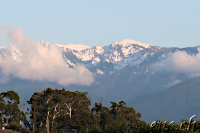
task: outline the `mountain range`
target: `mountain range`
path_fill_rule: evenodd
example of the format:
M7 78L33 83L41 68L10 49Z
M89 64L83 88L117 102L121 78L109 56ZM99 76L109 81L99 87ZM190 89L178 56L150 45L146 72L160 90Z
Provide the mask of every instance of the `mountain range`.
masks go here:
M198 63L199 60L200 46L183 48L171 47L172 48L153 46L148 44L144 44L136 41L126 39L118 42L114 42L107 46L100 46L89 47L81 44L73 45L66 45L54 44L47 42L40 42L37 48L30 47L28 51L23 51L26 46L22 47L15 45L0 48L0 82L1 91L12 89L18 92L22 99L26 100L36 91L40 91L48 87L55 88L65 88L71 91L76 90L89 92L90 98L96 102L102 102L108 107L110 101L119 101L124 100L129 105L133 107L142 114L142 119L150 122L160 118L164 120L174 120L187 119L190 114L182 113L181 112L190 102L182 102L181 99L185 99L198 100L198 96L195 92L199 92L198 85L200 80L194 77L199 77L200 73ZM55 58L59 53L61 54L66 66L70 73L66 80L67 82L62 81L62 70L59 65L50 69L52 64L56 64L59 59ZM37 57L40 58L40 56L53 62L46 65L42 63L46 60L36 60L33 68L30 62L31 69L23 66L33 57ZM197 103L198 106L185 108L185 112L197 113L200 108ZM60 70L58 73L58 78L52 77L51 71L55 71L55 68ZM36 73L40 74L47 69L47 73L40 76L33 74ZM79 73L79 76L74 77L71 75ZM182 92L181 87L188 87ZM18 69L7 69L11 66ZM35 69L41 66L46 69ZM44 52L45 55L41 52L40 47ZM39 51L40 52L35 52L36 56L34 54L34 50ZM54 52L54 48L59 49ZM57 53L55 55L51 55L51 53ZM190 91L192 95L187 95ZM196 99L192 99L194 94ZM72 79L76 80L75 82L70 80ZM27 70L25 72L20 69ZM68 74L63 72L65 76ZM177 101L176 105L173 101ZM32 56L28 53L33 53ZM35 70L40 70L39 72Z

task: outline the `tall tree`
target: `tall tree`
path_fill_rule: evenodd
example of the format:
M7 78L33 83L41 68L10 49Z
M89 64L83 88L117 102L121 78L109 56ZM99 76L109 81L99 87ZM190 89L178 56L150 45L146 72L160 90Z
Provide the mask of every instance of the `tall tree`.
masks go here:
M89 106L91 105L91 101L88 99L87 94L88 93L78 92L79 91L74 92L64 91L66 92L62 92L63 97L64 95L63 104L65 105L66 109L65 108L66 112L66 113L69 117L69 119L72 119L72 115L79 114L82 112L87 111L89 111Z
M6 107L5 102L1 95L0 96L0 116L1 120L0 121L0 125L4 124L4 117L3 116L5 112Z
M123 101L118 102L120 103L111 102L112 106L111 107L111 115L113 119L115 124L114 123L114 128L111 129L114 130L114 129L118 131L125 132L137 132L141 129L140 124L142 124L140 119L141 115L140 113L136 113L135 109L134 108L125 106L127 104Z
M7 128L11 127L15 127L20 130L21 126L22 126L21 124L26 122L26 117L24 113L24 112L19 109L20 98L16 92L12 91L7 91L9 92L4 92L0 93L0 119L1 126L7 126Z
M32 131L34 132L46 128L47 133L51 132L50 131L54 132L55 128L61 125L70 124L77 124L80 119L79 120L79 116L84 112L89 110L89 106L91 103L89 99L87 97L86 93L65 91L64 89L60 90L54 90L50 88L47 88L47 89L41 92L34 93L28 102L31 106L31 111L32 127Z
M30 113L31 113L32 125L32 129L34 133L37 130L35 129L46 128L47 133L49 133L50 127L50 120L56 110L57 106L59 102L59 95L58 90L52 90L51 88L47 88L47 89L39 93L34 93L28 102L30 104L32 109Z
M9 92L2 92L0 95L2 103L1 106L3 106L3 110L1 111L5 117L6 121L6 125L9 125L10 121L11 122L18 125L20 124L20 116L19 118L20 111L18 107L18 105L20 102L20 98L16 92L12 91L7 91Z

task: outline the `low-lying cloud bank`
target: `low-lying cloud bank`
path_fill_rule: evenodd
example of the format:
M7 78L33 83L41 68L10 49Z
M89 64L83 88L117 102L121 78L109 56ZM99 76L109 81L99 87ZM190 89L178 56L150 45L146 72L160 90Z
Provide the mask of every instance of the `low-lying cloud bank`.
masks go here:
M195 55L191 55L184 51L178 51L174 53L173 52L172 56L166 59L156 63L152 65L152 68L157 71L177 72L186 73L191 77L195 77L200 76L200 53L199 53Z
M84 85L91 85L94 80L93 74L86 68L82 65L78 65L74 68L69 68L65 61L63 57L62 52L59 48L54 45L50 45L46 46L42 45L41 43L36 41L32 41L28 36L23 35L21 28L18 26L8 31L7 35L12 45L6 47L3 51L4 54L0 55L0 81L5 82L8 80L10 75L23 79L31 80L36 81L47 81L56 82L63 85L75 84Z

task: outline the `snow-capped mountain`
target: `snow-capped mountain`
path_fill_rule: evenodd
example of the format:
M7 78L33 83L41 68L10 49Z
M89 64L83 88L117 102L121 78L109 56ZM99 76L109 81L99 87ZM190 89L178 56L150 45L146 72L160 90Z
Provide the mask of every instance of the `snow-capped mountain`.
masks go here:
M125 39L127 40L120 41L118 42L114 42L108 46L96 46L91 48L87 48L81 51L78 51L74 49L70 49L62 47L60 48L63 48L63 52L65 56L65 58L69 64L71 66L75 66L77 62L81 63L82 63L88 68L94 71L93 67L94 68L97 68L95 73L102 74L112 74L112 73L122 69L127 66L137 66L146 60L151 57L156 53L163 51L163 49L159 47L141 43L136 41ZM75 61L74 60L70 60L70 56L73 56L71 55L75 56L76 63L71 63ZM101 64L104 64L104 66L100 68L97 67ZM111 68L106 68L106 67L110 67ZM110 71L107 70L109 69Z
M23 96L29 96L24 92L31 93L48 87L57 88L65 88L70 90L87 91L96 102L103 98L103 102L117 101L122 100L129 102L143 96L156 92L161 91L176 84L195 76L200 76L199 64L200 58L200 47L176 48L177 47L170 48L154 46L148 44L144 44L136 41L126 39L118 42L114 42L107 46L102 46L102 45L91 47L79 44L75 45L71 44L63 45L46 42L41 42L35 47L32 45L23 45L23 47L18 47L18 45L14 45L0 48L0 87L5 89L1 90L14 89ZM63 69L67 69L66 73ZM25 87L27 89L20 89Z
M63 54L66 61L70 67L74 67L78 64L84 64L90 71L94 73L95 77L95 81L91 87L85 87L87 91L91 91L94 93L98 92L101 97L108 97L112 99L122 99L127 100L130 98L136 97L161 90L169 87L187 79L188 75L182 72L164 71L160 72L153 68L155 63L160 62L169 58L178 51L184 51L189 54L192 55L199 53L199 47L187 48L179 49L181 48L170 48L154 46L148 44L144 44L136 41L126 39L118 42L114 42L107 46L96 46L79 51L72 49L62 48ZM109 96L113 93L116 95ZM120 94L124 93L124 95ZM126 91L126 93L123 92Z
M155 70L158 68L153 68L155 63L160 62L169 58L175 53L179 51L183 51L191 55L195 55L199 53L199 47L182 48L170 48L154 46L148 44L144 44L136 41L126 39L118 42L114 42L107 46L95 46L91 48L87 48L81 51L71 50L67 48L63 49L63 54L69 66L72 67L76 66L76 64L84 64L88 69L94 73L96 80L92 86L86 88L93 91L94 93L99 92L97 93L103 97L107 97L115 99L119 99L119 98L127 100L130 98L136 97L164 89L176 84L189 78L189 77L185 72L163 71L162 72ZM127 94L121 95L125 90ZM114 91L115 95L110 96Z
M152 67L152 64L161 61L170 57L177 51L185 51L190 55L199 53L200 49L199 47L187 48L179 49L181 48L169 48L154 46L131 40L126 39L121 41L115 42L107 46L102 46L102 45L91 47L79 44L65 44L67 45L54 44L47 42L42 41L39 45L42 45L32 50L34 54L34 50L39 51L38 54L42 54L42 48L48 54L49 51L44 48L48 48L53 54L52 46L56 47L60 50L55 52L61 52L65 61L69 68L73 68L80 64L85 66L88 69L94 74L96 78L103 77L111 76L112 75L131 68L131 71L134 71L133 74L149 74L154 75L155 71ZM21 49L14 45L6 47L0 47L0 63L4 64L4 60L11 58L17 63L24 63L23 60L26 60L27 56L24 53L22 47ZM139 71L142 67L145 70ZM54 57L55 55L51 56ZM30 51L27 52L30 53Z
M110 74L116 71L118 71L128 66L137 66L144 62L145 61L149 60L149 58L153 57L155 54L163 52L167 52L172 49L170 48L163 48L155 46L152 46L148 44L144 44L136 41L126 39L118 42L114 42L107 46L98 45L100 46L95 46L91 48L87 46L79 44L65 44L67 45L54 44L42 41L41 44L45 46L45 47L49 47L49 45L54 45L62 49L63 57L66 61L70 67L76 66L77 62L78 63L84 64L87 68L91 69L102 63L107 64L112 64L113 68L109 73L104 73L106 74ZM8 46L10 47L4 47L0 48L0 53L1 59L6 58L6 56L12 55L12 57L15 61L19 62L23 57L24 59L23 54L17 47L13 46ZM171 51L168 53L164 53L160 58L159 56L160 59L165 58L166 54L168 54L172 53ZM98 69L98 72L103 71L101 72L105 71L103 70Z
M79 65L82 65L91 71L94 75L96 80L95 80L94 84L99 83L97 80L103 80L109 77L115 76L121 74L122 71L128 75L131 73L132 74L130 80L137 79L141 76L145 76L149 75L148 77L154 76L159 73L155 71L152 67L154 63L159 62L168 58L172 56L174 52L181 51L185 51L190 55L199 53L199 47L187 48L179 49L181 48L169 48L154 46L131 40L125 39L125 40L114 42L107 46L102 46L102 45L91 47L79 44L65 44L67 45L54 44L47 42L42 41L37 47L30 46L26 46L26 45L22 48L18 48L18 45L13 45L6 47L0 48L0 64L5 64L5 62L15 62L19 64L29 64L30 66L39 62L45 62L45 60L49 60L48 62L55 61L50 64L51 66L58 59L54 58L60 53L62 54L64 60L68 67L68 68L72 68L71 70ZM44 60L39 60L35 59L33 63L29 60L32 60L33 54L40 54L34 58L40 58L40 56L44 56ZM166 86L175 80L181 80L176 78L175 78L170 80L168 79L163 86ZM44 55L43 51L50 55ZM43 63L41 67L43 67L46 63ZM55 50L56 46L59 50ZM9 63L4 67L8 67ZM36 71L38 71L33 69L36 67L30 69ZM19 70L15 70L15 74ZM133 78L132 76L138 76ZM159 86L157 87L164 88ZM12 60L9 59L12 58Z

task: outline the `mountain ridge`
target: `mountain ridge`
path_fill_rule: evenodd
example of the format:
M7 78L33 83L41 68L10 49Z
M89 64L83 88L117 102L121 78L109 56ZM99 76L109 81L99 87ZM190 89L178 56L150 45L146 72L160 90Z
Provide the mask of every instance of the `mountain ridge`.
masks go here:
M168 60L172 62L180 61L179 59L188 57L194 62L199 57L200 47L188 47L184 48L170 47L171 48L154 46L131 40L122 40L124 41L114 42L107 46L103 46L101 45L88 48L84 46L85 49L79 51L72 48L68 48L63 45L54 44L46 42L39 42L36 48L34 43L30 46L24 45L21 49L16 46L11 46L0 49L0 74L1 78L0 87L16 90L20 93L25 90L21 85L26 86L26 94L30 96L29 92L34 92L34 87L30 86L36 84L35 89L37 91L42 88L49 87L55 88L56 86L59 88L64 88L71 90L85 91L89 93L96 103L99 101L97 97L110 100L103 101L118 101L122 100L127 101L134 99L138 102L136 98L141 97L164 90L176 84L187 80L191 78L188 74L190 72L178 71L171 71L173 67ZM18 75L23 73L30 75L28 79L22 77L25 75ZM5 66L5 60L9 64ZM28 64L31 68L27 68L26 64ZM34 59L31 64L29 60L31 60ZM32 75L36 75L33 80ZM29 49L26 51L22 48ZM63 84L66 80L67 84ZM28 70L24 72L23 69ZM34 67L31 67L32 63ZM10 66L10 69L6 68ZM54 74L57 74L56 78ZM83 83L87 81L87 84ZM10 80L8 83L9 78L10 76ZM178 55L178 57L173 57ZM79 46L83 45L76 45Z

